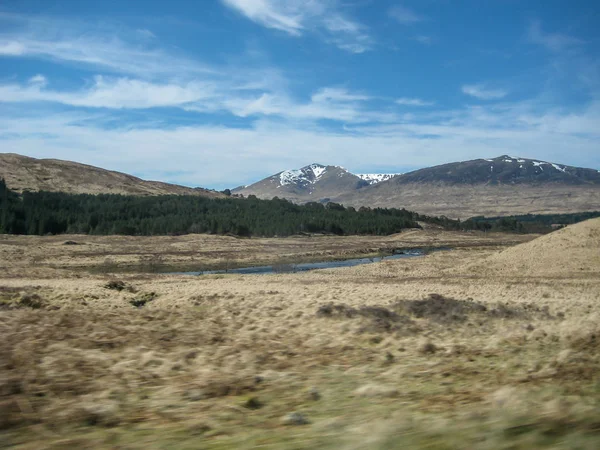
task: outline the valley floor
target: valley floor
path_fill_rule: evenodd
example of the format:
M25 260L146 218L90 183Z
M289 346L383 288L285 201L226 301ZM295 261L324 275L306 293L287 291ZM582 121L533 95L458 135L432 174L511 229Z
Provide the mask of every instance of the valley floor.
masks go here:
M436 448L597 448L600 444L600 315L600 265L583 268L563 265L559 276L550 267L548 274L492 270L487 262L499 251L536 237L414 230L385 238L359 237L302 237L282 239L242 239L199 235L153 238L67 236L52 237L0 236L0 448L36 449L45 448L195 449L200 448ZM388 261L358 267L291 274L175 276L148 272L174 267L236 265L357 256L391 248L411 248L444 245L455 249L418 258Z

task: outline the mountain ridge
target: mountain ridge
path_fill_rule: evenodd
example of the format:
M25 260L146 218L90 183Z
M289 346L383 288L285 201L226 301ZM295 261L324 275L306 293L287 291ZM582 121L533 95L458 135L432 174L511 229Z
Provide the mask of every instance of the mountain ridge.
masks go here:
M233 189L232 193L240 195L255 195L261 198L283 197L300 203L304 200L309 201L325 201L350 191L381 182L392 178L397 174L353 174L341 166L327 165L313 163L297 169L288 169L277 173L255 183Z
M323 203L333 202L354 207L404 208L424 214L464 219L474 216L498 216L505 215L571 213L600 210L600 171L532 159L503 155L496 158L464 161L439 165L400 174L354 174L342 167L313 163L298 169L284 170L248 186L241 186L230 191L233 195L246 196L252 195L267 199L275 197L284 198L296 203L318 202ZM79 163L54 159L37 159L15 154L0 153L0 178L4 178L8 187L18 192L39 190L95 194L107 193L130 195L194 195L222 199L226 194L201 188L193 188L155 181L148 181L126 174Z
M457 218L466 218L480 214L503 215L534 213L560 213L579 212L600 209L600 171L533 159L503 155L494 158L483 158L444 164L416 170L402 174L389 174L372 183L338 166L316 165L326 170L299 182L292 177L285 177L285 184L280 182L280 174L297 173L309 170L314 164L298 169L281 172L233 192L242 195L255 195L260 198L282 197L294 202L303 203L315 201L325 203L331 201L354 207L390 207L411 209L425 214L440 215ZM327 185L323 181L328 172L338 175L337 183L333 183L334 177L329 177Z
M395 179L398 183L402 184L420 182L444 182L448 184L487 184L545 183L552 182L571 184L600 184L600 170L590 169L525 158L503 155L492 159L479 159L443 164L406 173Z
M75 194L113 194L136 195L193 195L218 198L225 196L221 193L202 188L193 188L157 181L150 181L141 179L132 175L75 162L56 159L39 159L12 153L0 153L0 178L4 179L9 189L19 192L27 190L34 191L40 191L63 192Z

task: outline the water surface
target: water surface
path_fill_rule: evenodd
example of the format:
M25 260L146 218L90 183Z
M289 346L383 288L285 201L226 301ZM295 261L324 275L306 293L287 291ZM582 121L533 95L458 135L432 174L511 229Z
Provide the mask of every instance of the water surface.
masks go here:
M391 255L340 260L307 263L289 264L281 264L236 268L224 270L213 270L182 272L176 272L170 274L187 275L197 275L224 274L228 273L233 274L259 274L282 273L291 273L333 268L351 267L361 265L375 263L387 260L403 259L423 256L431 251L442 250L450 250L447 248L438 248L436 249L420 249L400 250Z

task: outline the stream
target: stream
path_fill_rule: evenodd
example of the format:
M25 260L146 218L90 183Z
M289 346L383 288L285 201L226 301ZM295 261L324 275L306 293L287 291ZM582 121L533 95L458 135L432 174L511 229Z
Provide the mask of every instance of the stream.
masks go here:
M171 272L168 274L177 275L191 275L195 276L217 274L261 274L284 273L292 273L323 269L349 267L380 262L383 261L419 257L423 256L434 251L445 251L451 249L449 248L416 249L400 250L390 255L372 257L356 258L341 260L293 264L292 263L257 266L217 270L194 271L184 272Z

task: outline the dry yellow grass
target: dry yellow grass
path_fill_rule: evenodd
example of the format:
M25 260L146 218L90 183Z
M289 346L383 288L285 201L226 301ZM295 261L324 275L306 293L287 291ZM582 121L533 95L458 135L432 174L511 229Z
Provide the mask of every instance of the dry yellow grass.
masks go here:
M573 252L559 252L553 261L566 270L523 274L498 269L502 257L508 266L519 263L506 255L520 255L561 242L589 240L598 221L572 227L499 253L498 247L516 243L515 237L411 231L388 238L346 238L255 240L193 236L163 238L73 237L86 245L64 246L65 238L1 237L0 263L6 275L0 279L0 396L0 446L28 449L49 448L536 448L597 448L599 441L599 334L600 268L595 263L582 272L568 265ZM108 256L119 264L135 263L142 254L162 254L169 263L187 262L190 251L199 262L215 257L265 261L281 256L333 256L390 245L434 244L456 246L453 251L356 267L295 274L202 276L198 277L131 273L93 274L73 267L92 267ZM476 269L492 261L497 269L481 273ZM108 281L122 280L121 290L107 288ZM130 302L141 299L147 302L137 309Z
M131 175L74 162L52 159L36 159L12 153L0 153L0 178L4 179L10 189L19 192L26 190L33 191L40 191L63 192L75 194L112 194L135 195L196 195L217 198L223 198L225 194L201 188L193 188L156 181L149 181L140 179Z
M511 272L523 276L543 276L543 277L572 275L579 274L587 277L591 275L600 276L600 218L596 218L567 227L523 245L511 248L490 257L482 267L487 271L501 273Z

